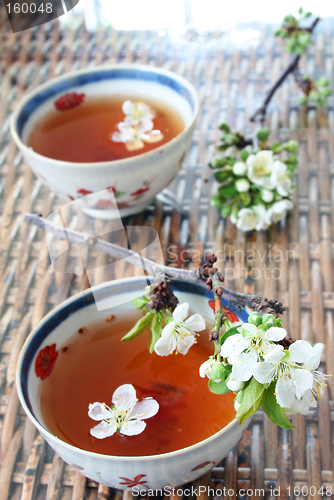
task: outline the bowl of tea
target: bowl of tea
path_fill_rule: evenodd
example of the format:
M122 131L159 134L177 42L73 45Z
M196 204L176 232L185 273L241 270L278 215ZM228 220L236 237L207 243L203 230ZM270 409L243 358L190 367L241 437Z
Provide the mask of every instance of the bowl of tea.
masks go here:
M11 120L11 130L13 138L36 175L55 193L68 201L78 200L78 204L90 215L102 218L116 218L133 214L142 210L153 201L155 196L170 183L179 170L190 143L199 109L199 100L193 85L177 74L158 68L136 65L113 65L79 70L51 80L35 89L22 100L14 111Z
M174 354L164 355L165 333L156 343L153 352L148 349L149 328L139 335L136 329L143 313L131 302L144 292L147 283L144 276L113 281L85 291L69 299L46 316L26 340L19 358L16 381L21 404L28 416L50 445L64 460L87 477L111 487L123 489L136 488L148 490L180 485L197 478L211 469L225 457L241 437L243 428L235 418L234 393L218 395L208 391L208 380L199 376L200 368L212 353L212 346L207 337L213 322L212 293L196 285L173 280L172 288L179 302L172 316L183 318L185 327L178 323L181 342ZM197 338L188 344L183 334L186 328L198 330ZM119 305L111 307L115 296ZM165 328L170 330L171 318Z

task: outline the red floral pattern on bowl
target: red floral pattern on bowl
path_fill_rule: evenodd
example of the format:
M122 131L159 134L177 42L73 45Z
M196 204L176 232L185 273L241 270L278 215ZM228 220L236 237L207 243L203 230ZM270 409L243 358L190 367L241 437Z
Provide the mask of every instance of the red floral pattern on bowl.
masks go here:
M73 93L68 93L55 100L54 104L58 111L66 111L78 106L84 101L85 95L84 93L80 94L75 93L77 92L71 92Z
M36 376L43 380L50 375L55 363L58 356L58 352L56 349L56 345L55 343L50 346L46 346L42 349L40 351L37 356L35 363L35 370Z

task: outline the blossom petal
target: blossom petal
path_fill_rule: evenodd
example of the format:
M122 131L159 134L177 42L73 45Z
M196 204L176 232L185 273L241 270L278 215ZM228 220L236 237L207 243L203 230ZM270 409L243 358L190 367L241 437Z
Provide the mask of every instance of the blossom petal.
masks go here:
M152 120L148 118L143 118L138 125L137 128L138 133L142 134L152 131L154 125Z
M160 356L167 356L174 352L175 349L177 345L175 335L173 335L173 329L175 325L173 322L172 324L166 325L168 326L173 325L171 333L161 336L155 344L154 349L156 353Z
M142 420L150 418L154 416L159 410L159 405L157 401L152 398L146 398L136 403L131 411L129 415L128 419L134 418L138 420Z
M250 379L253 375L254 370L257 362L257 357L255 353L251 351L247 354L242 353L238 357L236 361L232 367L232 372L231 374L234 379L238 381L246 381Z
M197 332L201 331L205 329L206 325L204 318L201 314L195 314L190 317L184 322L184 326L188 329L193 332Z
M275 362L272 360L268 361L267 357L271 355L277 354L277 356L280 354L282 354L284 349L283 346L279 345L280 344L267 343L264 347L264 351L265 361L267 361L273 363Z
M130 115L134 113L135 109L135 105L131 100L127 100L123 103L122 108L122 110L125 115Z
M257 329L256 325L249 323L243 323L238 329L239 332L244 334L243 336L246 338L250 339L257 334Z
M137 435L143 432L146 426L146 422L145 422L141 420L134 420L130 421L124 422L120 429L120 433L127 436L132 436Z
M239 391L240 390L244 387L245 384L243 382L237 381L230 375L227 381L226 380L226 385L230 391L235 392Z
M253 374L254 377L259 383L264 384L270 384L275 374L275 367L270 363L265 362L261 362L256 364Z
M189 334L181 339L177 346L177 351L182 354L184 355L187 354L190 348L191 347L196 343L196 339L194 335L190 334Z
M308 342L304 340L297 340L297 341L291 344L289 348L289 353L290 355L289 360L292 362L296 362L300 363L305 362L308 357L313 353L313 349L312 345Z
M205 376L209 377L212 366L212 360L208 360L203 363L202 364L199 369L199 373L201 378L205 378Z
M164 137L164 135L158 130L153 130L150 132L146 133L141 136L143 140L147 143L155 143L161 141Z
M276 395L277 403L283 408L290 408L295 400L295 388L292 379L285 377L279 377L276 386Z
M310 371L312 372L313 371L319 366L323 349L323 344L319 343L317 343L313 348L312 354L307 358L304 364L305 369Z
M221 348L221 354L224 358L227 357L234 356L238 355L248 347L249 343L243 336L242 334L234 334L236 335L232 335L226 339Z
M124 136L122 132L113 132L115 133L111 134L111 140L114 142L126 142L126 137L124 141Z
M278 346L276 347L281 347L281 349L277 350L276 349L272 351L270 350L265 356L265 362L269 363L273 365L277 365L285 355L283 346Z
M287 334L286 330L284 328L276 327L271 327L265 332L264 339L272 341L279 341L285 338Z
M106 419L110 419L113 415L114 414L101 403L97 402L94 402L96 403L89 404L89 408L88 415L91 419L98 421L100 421Z
M116 432L117 428L117 427L116 423L114 423L108 424L107 422L103 421L94 427L90 429L90 434L94 437L98 439L103 439L111 436Z
M188 315L189 308L189 304L185 302L186 303L180 304L175 308L175 309L173 313L173 317L176 323L178 324L182 322L183 322Z
M126 142L126 149L129 151L134 151L140 149L142 149L144 146L144 142L139 138L134 138L123 142Z
M294 380L296 389L296 395L297 399L300 399L304 393L308 390L312 388L313 382L313 377L312 373L305 369L292 369L291 371L293 375Z
M112 397L112 401L115 405L117 409L126 410L132 408L136 401L136 392L134 387L130 384L124 384L116 389Z

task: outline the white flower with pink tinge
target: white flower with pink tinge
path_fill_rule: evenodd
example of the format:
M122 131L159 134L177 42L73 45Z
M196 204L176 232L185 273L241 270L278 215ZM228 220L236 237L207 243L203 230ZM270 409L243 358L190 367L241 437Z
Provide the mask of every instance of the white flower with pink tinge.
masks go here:
M90 434L97 439L102 439L113 435L116 431L124 435L129 436L137 435L144 431L146 424L143 420L153 417L159 411L159 405L157 401L152 398L146 398L140 401L137 400L135 388L130 384L124 384L116 389L112 397L112 401L113 405L110 407L104 403L95 402L89 405L88 417L101 423L90 429Z
M146 104L142 102L134 102L130 100L126 100L122 106L122 112L126 115L124 121L128 124L133 126L137 126L141 122L148 119L151 120L155 117L154 111Z
M153 143L161 141L164 137L162 133L158 130L153 130L153 123L151 119L145 118L135 126L131 124L124 122L119 122L118 127L119 131L115 132L111 135L111 140L114 142L120 142L125 143L126 147L128 151L132 151L143 148L145 143Z

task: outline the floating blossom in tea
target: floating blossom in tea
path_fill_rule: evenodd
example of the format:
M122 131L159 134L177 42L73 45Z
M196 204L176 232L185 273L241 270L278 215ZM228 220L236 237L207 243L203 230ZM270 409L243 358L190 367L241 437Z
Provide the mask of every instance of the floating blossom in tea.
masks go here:
M148 398L138 401L136 397L136 392L134 388L131 384L125 384L117 388L113 395L112 400L113 405L110 407L103 403L96 402L89 405L88 416L94 420L101 422L90 430L90 434L97 439L102 439L111 436L117 432L124 435L129 436L137 435L144 431L146 424L143 420L153 417L159 411L159 404L152 398Z
M184 303L177 306L173 312L173 316L162 331L160 339L155 344L154 351L161 356L166 356L173 353L175 351L186 355L192 345L196 343L196 333L205 329L205 321L202 315L198 314L193 315L187 319L189 308L189 303Z
M148 105L142 103L138 103L128 100L123 103L122 109L125 115L124 122L120 122L117 126L119 130L111 135L111 140L114 142L123 142L129 152L144 148L145 143L155 143L161 141L164 136L159 130L153 130L154 125L152 119L154 118L155 114Z

